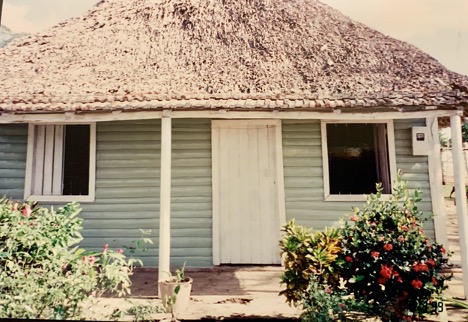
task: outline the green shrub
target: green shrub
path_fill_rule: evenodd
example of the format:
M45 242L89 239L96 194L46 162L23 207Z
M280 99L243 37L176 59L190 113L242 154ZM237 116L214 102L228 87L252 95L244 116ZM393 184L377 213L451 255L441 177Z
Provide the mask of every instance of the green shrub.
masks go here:
M366 315L379 317L384 321L414 321L435 313L443 291L447 288L445 281L451 278L442 273L448 261L443 247L430 241L422 229L423 215L416 205L421 201L419 189L412 193L408 190L400 175L390 198L382 196L382 187L377 184L377 193L369 196L363 209L355 208L348 221L342 223L341 228L312 233L309 229L296 225L293 220L283 227L284 238L279 242L284 261L285 271L280 280L287 286L280 294L285 295L288 302L304 309L303 320L317 321L350 320L349 311L359 311Z
M347 296L345 290L338 288L333 289L318 281L316 276L311 276L308 289L303 295L302 301L303 311L301 315L301 321L308 322L324 322L347 321L361 321L365 318L370 317L365 313L369 311L369 306L367 303L357 302L351 297Z
M381 186L377 185L377 194L369 196L367 202L362 210L355 208L354 214L349 217L354 224L346 222L342 230L343 240L341 258L344 263L339 275L344 279L346 289L359 301L372 303L375 315L386 321L398 321L403 320L414 321L422 318L426 315L435 313L435 307L433 303L446 287L444 282L449 278L441 273L448 260L444 255L446 250L440 245L432 243L422 230L423 213L418 210L417 203L421 201L420 193L417 189L413 194L407 188L400 176L396 182L392 197L388 200L383 199Z
M0 318L55 319L67 319L80 317L83 301L91 297L97 297L106 292L115 293L119 295L128 294L133 260L127 260L122 250L112 251L105 244L102 252L88 252L75 246L81 239L82 219L76 216L80 210L76 203L69 204L56 211L38 207L31 203L19 204L4 198L0 200Z
M282 228L285 237L279 242L285 268L285 271L281 278L281 282L286 284L286 289L281 291L280 295L285 295L288 303L298 305L300 305L304 295L308 288L312 276L315 276L318 283L325 284L331 287L336 287L339 282L339 277L335 269L339 266L340 262L338 256L341 251L340 246L341 243L339 230L330 228L323 231L314 232L296 224L293 219Z

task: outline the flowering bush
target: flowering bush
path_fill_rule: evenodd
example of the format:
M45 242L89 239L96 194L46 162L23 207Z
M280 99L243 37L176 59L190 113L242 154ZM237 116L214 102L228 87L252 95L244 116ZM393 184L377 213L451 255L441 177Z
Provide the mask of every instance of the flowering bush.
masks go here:
M80 210L76 203L69 204L56 211L38 207L31 203L19 204L4 198L0 200L0 318L55 319L67 319L80 317L83 301L94 296L99 296L106 292L112 292L121 295L129 293L131 269L135 260L127 260L122 250L111 251L106 244L102 252L88 252L75 246L82 238L79 232L82 228L82 219L76 216Z
M355 208L349 222L344 222L340 228L313 233L291 221L282 228L285 234L280 244L285 267L281 282L286 284L286 289L279 293L286 296L287 301L304 309L303 319L313 321L349 320L349 311L360 311L366 316L378 316L384 321L414 321L422 318L426 315L436 313L437 305L434 305L446 287L445 282L450 278L442 273L448 262L443 246L431 242L422 229L423 215L418 209L417 203L421 201L419 190L410 193L399 175L391 197L387 199L382 198L382 188L377 184L377 193L369 196L363 209Z
M444 255L446 250L440 245L431 243L422 228L423 215L418 209L417 204L421 199L418 189L412 194L406 189L405 184L399 176L391 198L387 201L381 198L382 188L378 185L376 194L369 196L366 204L362 210L355 208L350 218L353 224L346 222L342 230L343 241L341 257L344 262L343 266L340 270L340 276L344 279L346 288L357 300L372 304L373 313L386 321L413 321L435 312L435 307L431 304L446 287L444 283L448 278L441 272L447 263L447 259Z

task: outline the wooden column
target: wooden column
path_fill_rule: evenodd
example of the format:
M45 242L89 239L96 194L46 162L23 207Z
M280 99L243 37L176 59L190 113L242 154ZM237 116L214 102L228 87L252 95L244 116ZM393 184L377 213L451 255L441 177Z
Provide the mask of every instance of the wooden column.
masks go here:
M160 183L160 201L159 244L159 255L158 276L158 280L160 280L168 277L168 273L170 273L170 221L171 199L171 149L172 119L165 114L161 120L161 160Z
M468 297L468 218L467 203L465 187L465 181L466 175L465 171L463 150L462 145L461 122L461 116L450 116L451 125L452 147L454 175L454 183L456 199L456 207L459 231L461 257L462 275L463 273L464 296Z
M442 179L442 168L440 152L439 130L437 117L426 118L426 125L429 130L429 136L428 140L429 144L429 152L428 156L429 176L432 206L432 211L434 215L435 236L437 243L444 245L448 250L448 240L446 223L447 219L445 208L445 202L443 192Z

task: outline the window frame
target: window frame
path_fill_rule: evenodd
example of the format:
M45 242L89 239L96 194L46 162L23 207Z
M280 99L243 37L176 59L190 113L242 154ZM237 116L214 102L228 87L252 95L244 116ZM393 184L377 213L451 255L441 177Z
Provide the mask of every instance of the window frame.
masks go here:
M322 156L323 181L324 191L324 201L366 201L366 194L344 195L330 194L329 169L327 133L326 124L343 124L347 123L370 124L386 124L388 154L390 174L390 181L391 189L393 189L393 182L397 177L396 155L395 146L394 124L393 120L377 120L365 119L361 120L321 120L321 134ZM382 194L383 199L388 199L392 194Z
M26 169L25 177L24 200L30 201L47 202L91 202L95 201L95 184L96 180L95 176L96 168L96 122L90 122L88 123L30 123L28 127L28 141L27 146ZM44 195L32 194L33 163L35 136L35 127L40 125L51 126L61 125L65 126L70 125L90 125L89 160L89 170L88 195Z

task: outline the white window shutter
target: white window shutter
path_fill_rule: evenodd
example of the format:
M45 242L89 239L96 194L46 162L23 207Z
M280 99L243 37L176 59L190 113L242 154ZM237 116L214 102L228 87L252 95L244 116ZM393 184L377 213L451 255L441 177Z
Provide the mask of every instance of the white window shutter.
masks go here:
M33 167L32 194L37 195L61 195L62 191L62 179L63 137L63 125L39 125L35 127L35 144L33 158Z

